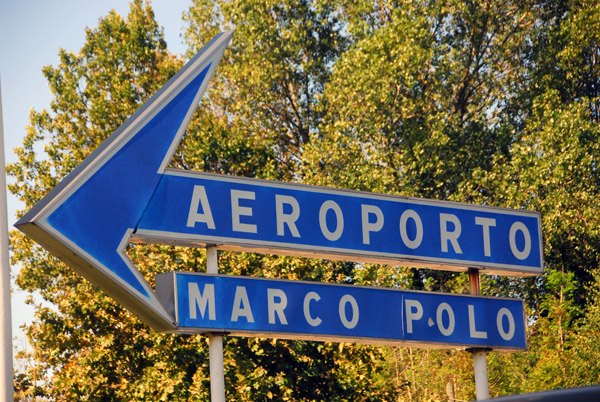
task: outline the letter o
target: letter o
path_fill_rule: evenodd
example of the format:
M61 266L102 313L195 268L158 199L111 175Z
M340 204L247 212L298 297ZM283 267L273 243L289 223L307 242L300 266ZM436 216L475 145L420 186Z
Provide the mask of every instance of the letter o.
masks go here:
M323 203L320 209L319 214L319 222L321 230L326 239L332 241L336 241L341 237L344 227L343 215L341 209L338 204L333 201L329 200ZM333 210L336 216L337 226L334 232L329 231L326 220L326 215L329 210Z
M514 318L511 312L508 308L501 308L498 312L496 321L499 334L503 339L507 341L511 340L514 336L515 330L515 325ZM504 331L502 320L505 315L507 317L509 326L508 331Z
M455 328L455 318L454 313L450 305L444 302L439 305L437 309L436 316L437 326L441 333L445 336L450 336L453 332ZM444 327L442 317L444 311L446 311L449 318L449 322L447 327Z
M529 231L525 225L521 222L516 222L512 224L510 229L509 236L510 247L512 252L515 257L521 260L525 259L529 256L531 249L531 237ZM519 250L516 244L516 235L517 231L521 231L523 233L524 239L525 244L524 245L523 250Z
M420 246L423 238L423 227L422 222L418 214L414 210L408 209L402 213L399 224L400 228L400 234L403 242L407 247L411 249L415 249ZM416 233L415 238L411 240L408 235L406 226L408 219L412 219L415 223L416 227Z
M342 323L345 327L349 329L353 329L357 325L359 318L359 311L357 303L355 299L350 295L345 295L340 299L339 306L339 313L340 319ZM352 320L347 320L345 308L347 303L350 303L352 310Z

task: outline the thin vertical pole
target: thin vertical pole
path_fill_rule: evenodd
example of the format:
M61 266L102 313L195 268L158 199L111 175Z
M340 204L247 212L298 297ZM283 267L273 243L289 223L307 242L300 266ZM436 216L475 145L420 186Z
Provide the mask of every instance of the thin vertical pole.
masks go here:
M211 389L211 402L225 402L224 362L223 355L223 335L210 334L209 338L210 383ZM216 246L207 246L206 250L207 260L207 273L218 274L218 255Z
M3 398L2 401L14 402L13 369L12 338L11 298L10 283L10 269L8 228L7 205L7 190L4 145L3 118L2 113L1 86L0 87L0 262L1 266L0 279L0 292L2 293L0 297L0 311L2 327L0 338L0 348L2 355L0 358L2 360L0 377L1 385L0 394Z
M486 355L487 349L471 349L472 355L473 355L476 396L477 401L489 399L489 387ZM480 295L480 279L479 270L474 268L469 268L468 273L469 273L470 293L473 295Z

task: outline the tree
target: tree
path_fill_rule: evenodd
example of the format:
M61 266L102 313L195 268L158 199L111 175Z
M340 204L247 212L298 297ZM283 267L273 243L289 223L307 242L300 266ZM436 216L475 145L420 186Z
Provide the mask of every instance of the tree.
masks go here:
M347 46L343 22L335 5L326 1L289 0L278 3L262 0L228 2L216 0L194 1L188 13L184 17L187 24L186 38L192 53L218 32L236 25L236 35L214 80L207 104L209 109L221 118L227 132L238 134L254 141L262 141L275 152L275 166L269 171L270 177L286 180L297 179L297 168L301 161L304 148L310 141L311 135L316 132L323 115L318 106L320 97L331 74L331 66Z
M195 0L184 17L190 56L221 30L237 26L236 34L172 161L173 167L388 193L541 211L547 271L543 277L532 279L484 277L483 290L488 295L524 297L529 313L529 352L489 355L493 395L593 382L597 371L592 362L597 354L592 332L597 324L597 289L590 285L598 268L598 217L593 204L598 195L598 18L600 11L597 2L540 2L497 0L478 2L454 0L374 2L364 1L287 0L276 3L265 0ZM17 284L28 291L38 291L48 304L37 306L37 319L28 331L38 365L29 375L17 378L23 395L68 399L109 400L207 400L209 379L206 338L155 333L24 236L13 233L13 258L23 265ZM87 30L87 42L77 55L61 49L59 66L43 69L54 95L50 111L33 112L23 147L17 150L19 162L8 168L16 183L10 187L30 208L181 67L183 61L169 53L147 2L134 0L126 21L113 12L100 20L97 28ZM472 365L467 352L242 338L229 338L225 342L227 397L237 400L416 400L473 397ZM233 274L467 293L466 275L398 267L241 253L221 253L222 272ZM203 250L165 246L131 245L127 252L151 284L156 273L176 270L201 271L206 259ZM547 372L566 374L565 380L546 382ZM42 369L47 381L33 381ZM573 361L589 369L587 377Z
M327 117L319 133L321 141L316 141L306 158L307 172L331 184L399 194L441 199L451 199L458 186L476 168L488 169L496 152L505 150L510 140L499 126L506 97L510 94L509 87L521 67L514 61L512 50L521 46L522 34L531 25L526 12L509 2L485 2L481 4L458 1L399 3L381 4L366 2L350 20L357 22L349 28L358 38L355 45L341 56L324 94ZM368 21L369 34L363 37L366 25L360 21ZM354 162L347 165L347 153ZM355 180L369 180L363 184Z
M600 291L597 273L594 274L595 281L589 286L588 293L589 301L585 313L584 318L577 322L578 326L568 341L572 347L571 359L569 361L571 368L570 384L583 385L591 385L600 383L600 365L597 357L599 354L600 341L599 337L600 331Z

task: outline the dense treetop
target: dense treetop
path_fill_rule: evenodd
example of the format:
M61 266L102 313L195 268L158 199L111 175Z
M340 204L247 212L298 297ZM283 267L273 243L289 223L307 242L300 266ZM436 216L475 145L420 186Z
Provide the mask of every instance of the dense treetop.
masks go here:
M538 278L483 277L484 294L524 298L527 304L529 351L488 355L491 396L600 382L600 290L597 283L600 248L600 215L596 210L600 179L600 1L429 0L367 1L282 0L195 0L183 17L188 55L170 54L149 2L133 0L127 17L111 12L86 31L86 42L79 51L59 50L60 64L43 68L54 97L47 109L32 112L22 147L16 149L18 162L8 166L12 191L29 209L123 122L217 32L236 26L236 33L171 164L186 169L541 211L546 273ZM35 321L27 329L32 348L20 352L28 370L15 376L18 397L22 400L209 400L207 338L156 333L21 233L12 235L13 263L20 265L17 286L40 295ZM468 352L230 337L225 344L227 396L230 400L357 401L467 399L474 398L472 361ZM220 260L223 273L466 293L469 289L465 274L243 253L221 253ZM127 252L152 285L156 273L177 270L204 271L204 250L131 244Z

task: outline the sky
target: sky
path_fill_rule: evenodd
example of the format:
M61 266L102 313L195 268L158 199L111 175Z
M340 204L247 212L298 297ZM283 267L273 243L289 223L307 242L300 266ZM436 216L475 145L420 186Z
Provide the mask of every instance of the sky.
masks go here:
M85 40L85 27L94 28L100 19L113 9L125 18L129 10L129 0L0 0L0 81L6 163L14 163L17 159L12 150L21 145L31 108L39 111L50 106L51 94L41 69L47 65L58 66L58 52L60 48L76 52L81 48ZM191 6L191 0L153 0L151 3L155 12L155 18L163 28L169 50L174 53L183 53L185 49L181 36L183 32L182 14ZM33 308L24 304L28 294L19 291L13 284L12 305L13 336L15 346L22 347L25 343L21 326L33 319ZM16 220L16 211L23 208L15 198L8 194L8 219L10 227ZM19 267L11 267L13 281Z

